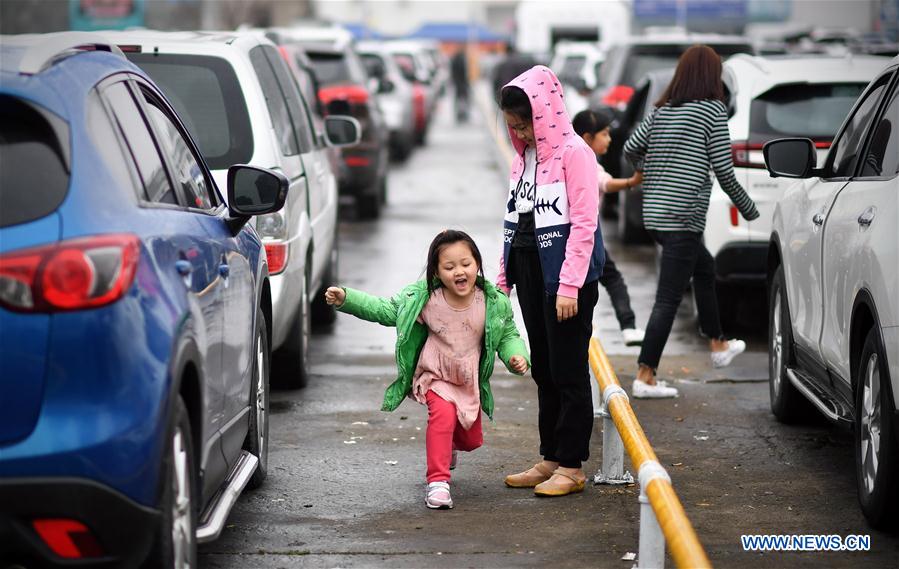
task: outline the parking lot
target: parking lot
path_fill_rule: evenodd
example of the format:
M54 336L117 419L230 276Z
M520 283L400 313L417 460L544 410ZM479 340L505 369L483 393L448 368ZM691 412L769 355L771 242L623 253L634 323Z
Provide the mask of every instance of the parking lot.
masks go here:
M631 567L622 557L638 547L638 487L589 487L583 494L558 500L537 500L530 492L504 488L501 477L536 454L536 390L531 380L498 373L493 382L497 401L496 424L485 424L485 447L463 455L454 476L456 508L449 512L430 512L422 506L424 408L409 400L392 414L378 411L381 393L394 376L393 331L340 314L332 332L314 335L311 345L312 371L309 387L299 391L278 391L273 394L271 477L264 488L241 499L221 540L201 549L202 565L210 567L426 567L585 567ZM632 401L639 419L671 479L712 562L721 567L883 567L897 563L897 537L868 529L856 503L851 434L818 419L796 426L780 426L769 412L765 332L750 332L750 350L726 370L711 369L688 302L684 304L659 372L682 391L678 400ZM390 169L390 202L378 222L357 222L348 208L340 227L341 283L386 296L420 274L429 237L443 227L460 227L471 233L483 250L487 274L495 273L501 240L494 212L503 206L503 173L497 162L499 154L481 115L473 125L455 126L444 104L428 144L406 164ZM871 552L747 553L741 548L741 534L871 534ZM606 233L609 248L627 279L639 323L647 319L655 289L653 246L622 246L612 229ZM625 387L634 375L637 349L624 347L607 297L601 295L595 319L596 329ZM601 465L601 422L596 420L587 470L594 473Z
M899 318L899 18L899 0L863 0L873 13L860 31L842 24L854 14L839 2L814 15L805 0L788 3L795 13L752 14L743 0L732 14L696 8L688 25L686 3L474 1L463 23L451 2L360 2L362 22L345 21L336 1L162 2L119 0L52 4L10 0L0 5L0 433L0 569L71 566L131 568L532 567L680 567L899 567ZM593 484L614 462L609 434L621 434L635 483ZM579 343L589 341L593 423L581 372ZM595 278L601 283L593 318L579 317ZM483 446L467 424L483 418ZM791 33L800 14L819 23ZM606 255L592 226L597 217Z

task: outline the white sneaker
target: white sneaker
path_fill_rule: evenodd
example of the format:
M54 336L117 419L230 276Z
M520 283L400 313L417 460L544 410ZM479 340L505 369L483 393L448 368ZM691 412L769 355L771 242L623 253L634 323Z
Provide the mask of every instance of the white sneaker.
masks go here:
M673 387L669 387L665 381L659 381L651 385L639 379L635 379L632 386L632 397L639 399L672 398L678 397L678 390Z
M454 470L456 468L457 462L458 450L454 449L453 448L451 456L451 460L449 468L450 470Z
M641 346L645 336L645 330L638 328L631 328L622 330L623 339L626 346Z
M433 482L428 484L426 502L427 507L431 509L452 509L453 505L448 482Z
M745 351L746 345L744 341L735 339L728 340L728 347L726 350L719 352L712 352L710 355L713 368L719 368L728 366L736 356Z

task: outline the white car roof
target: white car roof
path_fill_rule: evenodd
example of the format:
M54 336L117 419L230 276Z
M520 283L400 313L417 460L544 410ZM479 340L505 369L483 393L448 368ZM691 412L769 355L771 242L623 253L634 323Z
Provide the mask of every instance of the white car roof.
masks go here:
M345 28L337 26L300 26L280 28L276 28L277 31L292 39L302 42L331 43L335 49L341 49L354 43L354 34Z
M180 50L185 46L191 46L207 48L217 46L229 46L241 49L247 49L262 44L275 45L259 30L235 31L170 32L151 30L126 30L124 31L104 31L103 36L121 46L138 45L144 48L155 45L164 46L168 49L174 48Z
M870 82L878 73L889 65L891 58L875 56L857 56L832 57L817 55L787 56L753 56L745 54L737 54L727 59L724 65L726 69L733 73L738 84L751 84L752 95L765 91L778 84L793 83L811 83Z

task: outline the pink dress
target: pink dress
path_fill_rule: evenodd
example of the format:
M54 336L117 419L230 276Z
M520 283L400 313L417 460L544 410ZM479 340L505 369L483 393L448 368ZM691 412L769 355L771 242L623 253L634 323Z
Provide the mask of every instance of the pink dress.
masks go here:
M477 288L472 302L467 308L459 309L451 307L446 301L443 288L439 288L431 296L417 319L429 329L428 337L422 350L413 378L413 397L422 404L427 404L426 394L430 390L456 406L458 421L467 431L480 414L479 383L479 367L486 316L486 305L483 291Z

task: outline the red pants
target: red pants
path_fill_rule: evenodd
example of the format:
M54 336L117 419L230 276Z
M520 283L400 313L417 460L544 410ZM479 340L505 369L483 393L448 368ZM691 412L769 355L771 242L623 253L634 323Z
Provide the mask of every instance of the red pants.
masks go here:
M426 396L429 415L426 436L427 470L427 482L450 481L450 466L452 449L471 451L483 445L483 437L480 413L471 428L466 431L458 421L456 409L454 404L445 400L429 389Z

